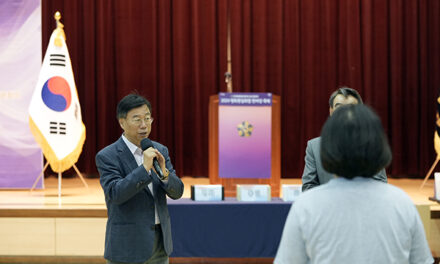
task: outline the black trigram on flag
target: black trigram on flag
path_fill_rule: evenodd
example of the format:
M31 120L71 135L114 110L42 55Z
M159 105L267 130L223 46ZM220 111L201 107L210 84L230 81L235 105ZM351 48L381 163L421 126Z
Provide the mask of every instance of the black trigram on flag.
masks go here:
M64 122L58 122L50 121L50 134L55 134L66 135L66 123Z
M63 54L50 54L50 66L60 66L64 67L66 66L66 62L65 55Z

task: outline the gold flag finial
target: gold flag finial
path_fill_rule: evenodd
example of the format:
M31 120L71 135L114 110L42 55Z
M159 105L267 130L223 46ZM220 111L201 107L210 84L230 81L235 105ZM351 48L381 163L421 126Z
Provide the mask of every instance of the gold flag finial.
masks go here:
M55 38L55 43L54 43L57 47L61 47L62 45L61 37L63 37L65 41L66 39L66 37L63 29L64 25L60 22L61 16L60 12L58 10L54 15L54 17L56 21L56 27L58 27L54 30L57 31L57 34Z
M56 18L57 24L57 26L61 17L61 15L59 11L57 11L54 15L55 20Z

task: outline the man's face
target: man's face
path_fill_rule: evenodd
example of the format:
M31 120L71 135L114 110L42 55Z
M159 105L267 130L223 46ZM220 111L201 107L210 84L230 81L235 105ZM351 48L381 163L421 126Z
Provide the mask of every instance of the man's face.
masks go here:
M350 95L346 97L344 95L340 94L339 94L334 98L333 103L333 105L329 110L331 116L332 114L339 106L351 104L357 104L359 103L357 99L354 97Z
M126 118L120 118L119 121L121 127L124 131L125 137L131 142L139 147L140 147L140 141L143 139L148 137L151 131L151 122L152 124L151 114L146 104L141 106L133 109L128 112Z

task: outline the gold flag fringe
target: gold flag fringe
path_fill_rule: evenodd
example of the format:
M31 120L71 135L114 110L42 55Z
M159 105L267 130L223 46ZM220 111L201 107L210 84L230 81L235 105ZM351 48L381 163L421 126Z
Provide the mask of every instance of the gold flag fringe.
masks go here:
M78 143L75 148L71 153L61 160L58 159L53 150L37 126L34 122L30 116L29 121L30 129L36 141L39 145L45 157L49 163L53 171L57 173L61 173L67 170L73 166L77 162L82 150L83 145L85 141L86 135L85 130L85 126L86 125L82 124L82 132Z

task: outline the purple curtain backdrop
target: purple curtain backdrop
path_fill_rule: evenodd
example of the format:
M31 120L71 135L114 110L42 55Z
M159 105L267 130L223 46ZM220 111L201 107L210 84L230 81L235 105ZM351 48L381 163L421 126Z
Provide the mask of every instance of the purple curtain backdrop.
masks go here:
M0 2L0 108L0 188L31 188L41 171L43 159L41 151L30 132L28 108L38 77L41 66L41 5L40 0L7 0ZM36 188L42 188L44 181L39 181Z

